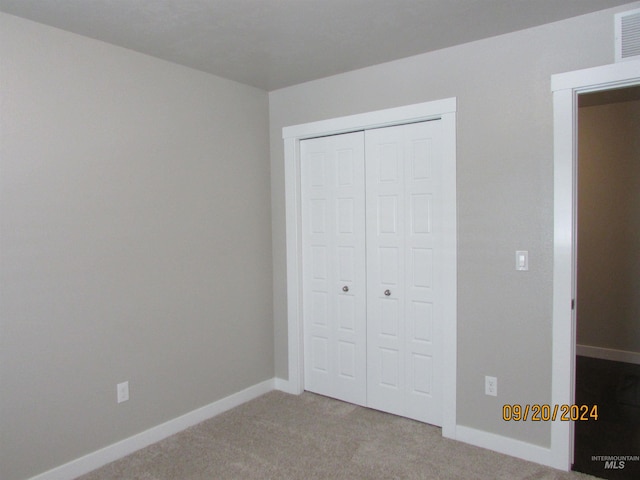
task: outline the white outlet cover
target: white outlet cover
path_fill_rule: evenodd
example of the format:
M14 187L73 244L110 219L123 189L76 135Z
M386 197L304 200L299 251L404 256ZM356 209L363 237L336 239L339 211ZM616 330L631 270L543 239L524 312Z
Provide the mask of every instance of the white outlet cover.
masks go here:
M117 403L121 403L129 400L129 386L128 381L117 384Z
M497 396L497 377L485 376L485 394L488 395L493 396Z

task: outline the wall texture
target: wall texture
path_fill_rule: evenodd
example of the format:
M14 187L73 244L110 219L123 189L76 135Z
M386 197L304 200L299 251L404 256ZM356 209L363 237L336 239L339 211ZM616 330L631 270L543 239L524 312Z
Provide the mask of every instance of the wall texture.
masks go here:
M266 92L7 15L0 14L1 151L0 180L1 277L0 358L0 477L4 480L25 479L267 379L273 378L273 345L268 116L268 97ZM130 381L130 401L116 405L116 382Z
M544 422L503 422L501 410L504 403L549 403L551 399L551 367L553 224L553 114L550 75L610 63L614 60L613 13L640 7L637 3L617 8L359 70L271 92L270 107L276 375L287 379L285 217L282 127L341 116L450 97L458 98L457 153L458 236L458 357L457 419L458 424L544 446L550 445L550 425ZM515 272L515 250L529 250L530 271ZM484 375L497 376L499 392L497 397L484 396Z
M577 307L577 344L640 353L640 332L638 328L640 316L640 189L640 100L579 108L579 192Z

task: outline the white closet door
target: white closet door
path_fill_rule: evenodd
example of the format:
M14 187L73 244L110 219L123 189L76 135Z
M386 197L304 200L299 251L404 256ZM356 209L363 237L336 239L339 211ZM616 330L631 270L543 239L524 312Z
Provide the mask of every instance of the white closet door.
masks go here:
M441 426L442 398L442 320L439 302L442 268L440 237L442 220L439 185L441 121L420 123L366 131L366 183L368 318L367 335L368 366L367 402L370 407Z
M366 285L365 250L364 132L301 140L302 239L303 251L303 308L305 389L360 405L366 405Z

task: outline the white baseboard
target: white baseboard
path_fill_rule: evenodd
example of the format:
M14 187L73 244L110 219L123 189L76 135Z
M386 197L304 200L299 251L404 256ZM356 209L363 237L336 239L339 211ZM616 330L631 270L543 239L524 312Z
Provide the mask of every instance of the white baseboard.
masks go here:
M640 353L592 346L586 345L576 345L576 354L580 356L609 360L640 365Z
M503 436L459 425L456 428L456 440L487 449L522 459L556 468L553 464L551 452L551 449Z
M136 451L168 437L185 429L258 397L274 389L274 379L270 379L260 383L164 423L84 456L31 478L30 480L71 480Z
M274 389L287 393L295 395L299 395L301 392L296 389L290 381L279 378L274 378Z

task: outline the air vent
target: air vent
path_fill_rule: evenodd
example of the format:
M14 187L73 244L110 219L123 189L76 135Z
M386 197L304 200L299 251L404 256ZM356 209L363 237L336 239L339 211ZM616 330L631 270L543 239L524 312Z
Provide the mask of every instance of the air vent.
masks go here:
M615 15L615 58L616 62L634 59L640 59L640 9L620 13Z

